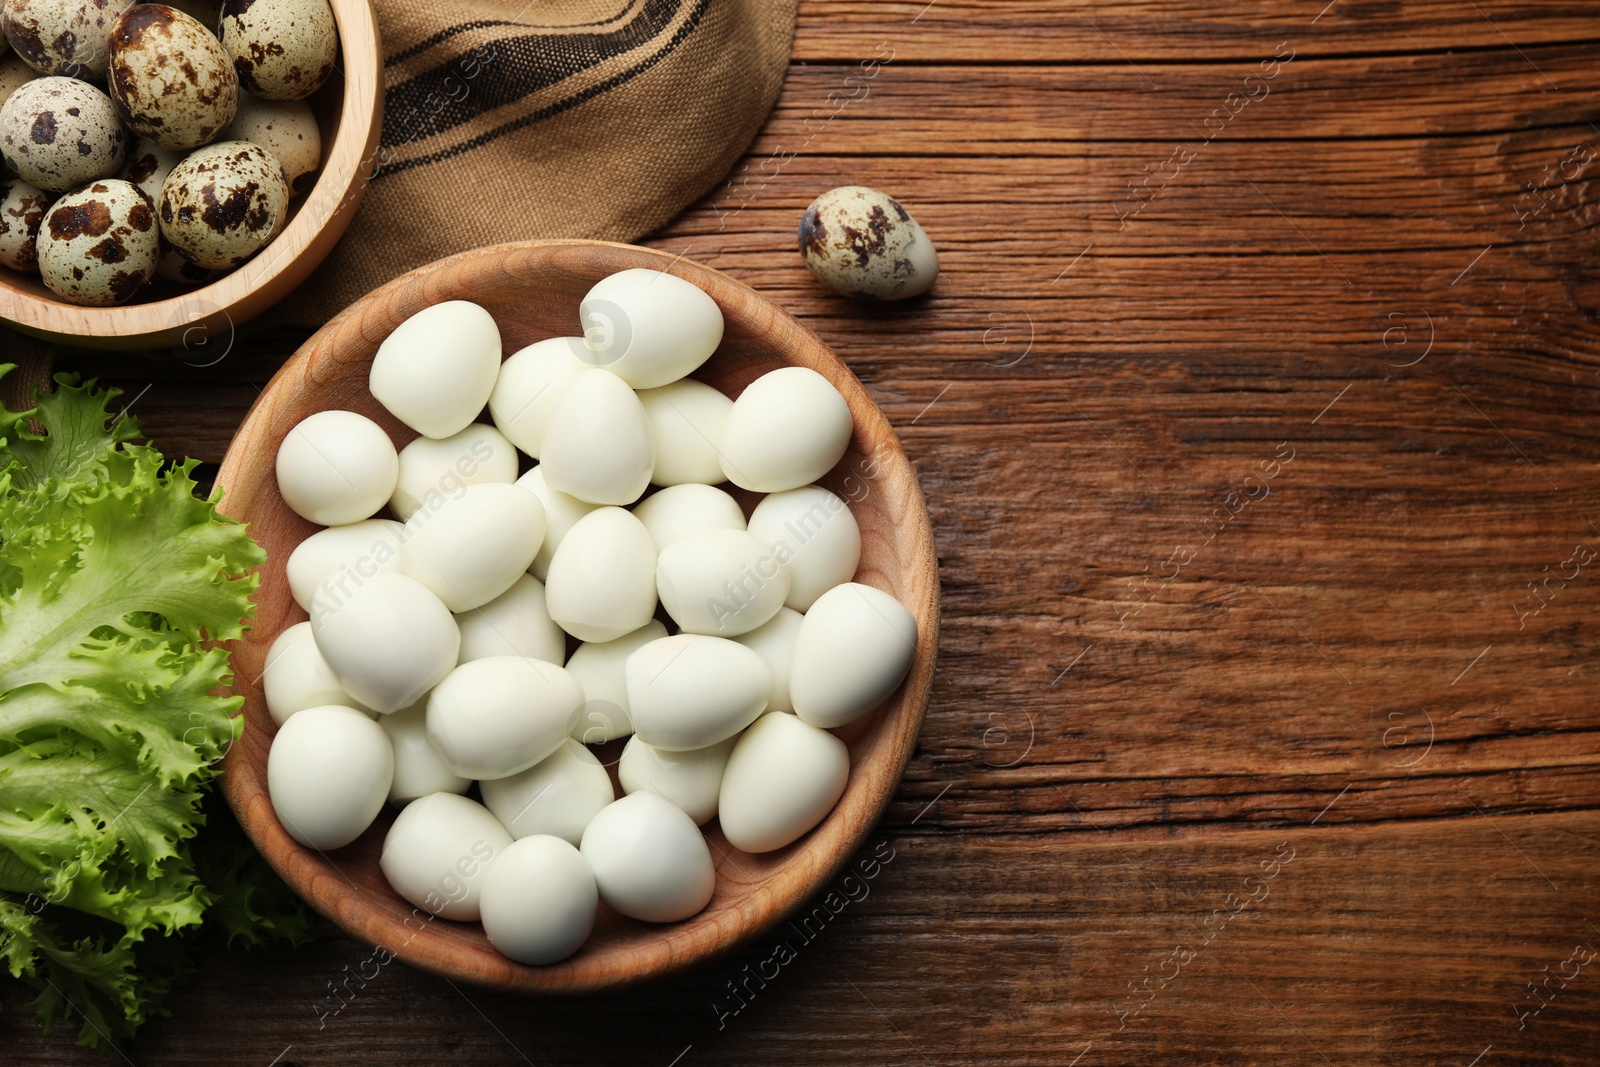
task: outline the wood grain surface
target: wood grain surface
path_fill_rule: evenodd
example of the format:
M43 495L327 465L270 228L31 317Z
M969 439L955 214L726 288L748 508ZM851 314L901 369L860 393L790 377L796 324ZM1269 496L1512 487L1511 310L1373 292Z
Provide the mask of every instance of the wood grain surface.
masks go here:
M1587 0L1249 0L1236 4L1094 0L807 0L786 92L741 173L649 243L729 272L790 309L847 360L891 419L922 479L938 544L944 608L940 658L924 732L899 793L862 854L875 874L838 888L838 915L649 990L556 1002L487 994L392 965L326 1006L368 953L332 932L310 949L241 955L218 949L127 1057L145 1064L997 1064L1590 1065L1600 1052L1600 919L1600 713L1594 696L1600 580L1600 276L1597 267L1600 18ZM792 247L799 214L817 192L844 182L876 185L903 199L939 245L944 274L930 297L905 307L860 308L817 288ZM180 351L180 362L72 361L118 381L162 448L214 461L277 361L242 330L234 350ZM113 1063L39 1036L11 996L0 1019L0 1061Z

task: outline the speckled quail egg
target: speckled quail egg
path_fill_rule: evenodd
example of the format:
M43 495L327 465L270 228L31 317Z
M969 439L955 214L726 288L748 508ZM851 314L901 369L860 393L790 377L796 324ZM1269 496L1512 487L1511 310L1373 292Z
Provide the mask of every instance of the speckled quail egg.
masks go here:
M248 141L269 150L281 163L292 193L299 193L310 187L321 161L321 138L316 120L309 104L299 100L268 100L241 91L237 115L224 135L224 139Z
M334 69L338 43L336 23L328 0L224 0L220 25L220 40L233 59L240 83L253 94L270 99L304 99L321 86Z
M275 236L285 219L289 193L278 160L262 147L243 141L225 141L199 149L184 158L171 172L163 186L158 211L162 236L189 260L204 268L223 269L241 265Z
M59 192L114 174L122 163L126 149L126 132L110 98L98 88L73 78L52 76L35 79L18 88L0 109L0 153L11 170L30 183L46 191Z
M107 43L113 22L135 0L6 0L0 14L0 27L11 46L31 66L43 74L101 80L106 72Z
M51 196L19 178L0 178L0 264L15 270L35 272L38 266L36 240L42 222L52 200Z
M188 260L167 242L163 239L155 273L156 277L186 286L196 286L205 284L223 275L225 271L204 268Z
M161 3L143 3L126 10L112 26L107 73L107 87L135 135L169 149L190 149L214 140L234 119L238 101L238 83L228 54L214 36L195 18Z
M133 184L119 179L104 179L60 197L45 216L38 238L39 269L46 285L58 295L74 303L103 306L126 302L153 275L159 251L159 235L150 202Z
M135 137L131 139L124 163L117 176L141 189L150 199L153 206L158 202L162 186L168 174L185 155L184 151L164 148L150 141Z
M13 52L8 52L0 56L0 106L18 88L26 82L39 77L39 73ZM0 35L0 43L5 40Z
M896 200L877 190L862 186L844 186L824 192L810 204L799 225L799 248L811 273L828 287L844 295L867 300L898 300L920 295L932 286L939 272L937 252L921 226Z

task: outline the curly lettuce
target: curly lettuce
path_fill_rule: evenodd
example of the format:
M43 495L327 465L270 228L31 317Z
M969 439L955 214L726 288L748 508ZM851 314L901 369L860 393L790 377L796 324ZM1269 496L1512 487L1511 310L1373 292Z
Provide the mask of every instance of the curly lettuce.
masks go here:
M242 526L217 514L218 493L197 497L192 460L169 466L154 447L138 444L138 423L106 411L116 393L59 375L58 389L25 413L0 410L0 967L39 991L34 1006L44 1027L75 1016L82 1020L79 1042L98 1048L124 1039L153 1014L184 964L180 941L213 912L231 939L254 942L264 934L303 937L303 921L237 829L208 862L199 832L207 817L201 808L225 750L239 735L241 698L218 694L230 680L227 652L217 644L241 636L264 555Z

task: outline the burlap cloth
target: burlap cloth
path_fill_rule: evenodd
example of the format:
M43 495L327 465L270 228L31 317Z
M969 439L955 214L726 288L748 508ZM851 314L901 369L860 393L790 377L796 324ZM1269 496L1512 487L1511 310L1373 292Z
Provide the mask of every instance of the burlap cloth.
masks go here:
M385 116L377 173L349 230L325 264L268 318L274 324L316 325L379 284L411 268L461 250L519 239L573 237L631 241L665 224L724 177L756 135L777 97L787 66L798 0L376 0L387 74Z

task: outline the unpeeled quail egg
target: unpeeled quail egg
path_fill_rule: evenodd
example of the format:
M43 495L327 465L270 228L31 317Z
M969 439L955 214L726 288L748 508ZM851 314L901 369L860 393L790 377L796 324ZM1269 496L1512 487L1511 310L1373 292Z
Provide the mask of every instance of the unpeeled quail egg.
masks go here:
M310 105L302 101L268 100L246 92L240 92L237 112L233 122L223 134L224 139L248 141L268 149L281 163L291 191L297 193L309 188L320 164L322 151L320 131Z
M96 87L70 77L42 77L22 84L0 108L0 153L11 170L30 183L46 191L59 192L114 174L123 161L127 145L124 127L111 99Z
M98 80L105 76L107 63L107 44L113 22L135 0L7 0L0 8L0 25L8 42L29 65L44 74Z
M31 272L37 270L37 237L43 220L54 198L18 177L0 178L0 264L15 270Z
M106 85L134 134L169 149L189 149L208 143L233 121L238 101L238 85L228 54L205 26L191 16L161 3L140 3L121 14L111 28Z
M152 141L135 137L130 141L125 160L117 176L133 184L146 194L153 206L158 204L162 187L168 175L186 153L180 150L165 148Z
M309 96L327 80L335 66L338 37L334 14L326 0L224 0L220 29L221 42L232 57L239 81L249 91L268 99L297 100Z
M286 217L289 192L277 159L261 146L242 141L224 141L194 151L174 167L163 186L159 208L162 235L188 259L204 268L225 269L244 263L277 234Z
M37 246L40 273L47 287L60 296L80 305L107 306L125 302L152 277L159 253L159 237L150 204L139 190L129 182L106 178L67 194L57 200L43 220Z
M827 191L815 199L803 215L799 228L799 247L809 270L819 281L843 295L870 300L899 300L919 295L932 287L939 270L937 252L924 230L898 202L882 192L865 186L844 186Z

